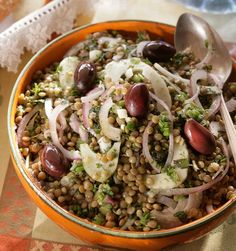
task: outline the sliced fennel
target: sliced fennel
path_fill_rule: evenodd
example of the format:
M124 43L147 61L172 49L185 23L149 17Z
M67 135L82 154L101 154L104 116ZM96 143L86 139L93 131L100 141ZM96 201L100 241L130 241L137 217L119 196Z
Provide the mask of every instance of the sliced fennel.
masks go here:
M85 172L93 179L97 181L102 183L106 181L109 177L110 178L115 171L117 167L119 156L121 142L117 142L115 143L114 143L110 150L107 152L114 152L116 153L116 157L112 160L105 163L98 159L98 158L95 152L91 150L91 149L88 144L85 143L80 145L80 148L81 156Z
M129 58L131 59L126 59L115 62L113 61L107 64L105 68L105 79L110 79L115 85L119 84L119 82L120 78L124 75L128 78L132 76L134 71L135 72L141 72L144 77L151 82L153 88L156 96L164 101L168 106L170 108L172 104L171 97L169 91L165 82L160 75L154 68L147 64L143 62L138 58ZM161 111L163 110L162 106L158 107Z
M175 178L171 177L170 173L167 172L162 169L162 173L153 175L147 175L145 181L146 185L148 188L156 190L169 189L177 187L184 182L187 177L188 172L188 168L180 166L175 163L179 163L183 160L185 160L185 167L189 162L189 156L186 144L185 143L181 144L174 143L174 152L173 159L171 165L171 167L175 169L174 170ZM149 182L146 181L149 179ZM151 178L151 183L150 181Z
M59 79L60 85L64 88L72 87L74 84L74 74L77 67L79 63L79 61L78 57L74 56L71 56L64 58L60 63L58 67L59 75Z

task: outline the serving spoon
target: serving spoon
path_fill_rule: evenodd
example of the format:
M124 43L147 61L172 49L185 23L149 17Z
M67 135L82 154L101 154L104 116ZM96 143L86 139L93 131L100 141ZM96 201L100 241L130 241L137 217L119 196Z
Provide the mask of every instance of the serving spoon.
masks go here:
M189 13L184 13L179 17L176 28L175 37L175 47L177 51L183 51L189 48L194 54L198 59L202 60L207 62L207 64L212 66L212 73L216 76L219 82L219 85L222 89L224 84L228 78L232 70L232 61L227 49L224 44L221 38L217 33L206 21L199 17ZM236 130L226 106L224 99L221 93L221 100L220 111L222 118L225 123L225 127L232 153L235 162L236 164Z

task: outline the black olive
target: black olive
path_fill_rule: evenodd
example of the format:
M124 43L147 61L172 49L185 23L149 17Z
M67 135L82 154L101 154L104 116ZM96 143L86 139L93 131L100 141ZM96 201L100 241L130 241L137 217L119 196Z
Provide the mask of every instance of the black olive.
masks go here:
M151 41L144 46L143 51L143 56L149 60L153 63L158 62L164 62L168 61L171 57L173 57L176 52L175 48L171 45L163 41Z
M46 173L55 178L59 178L61 176L66 172L68 165L68 161L63 155L59 149L53 145L45 145L40 155L40 160L43 168Z
M81 95L84 95L90 91L95 85L96 71L96 67L94 63L84 61L79 64L75 71L74 78L75 84L77 87Z

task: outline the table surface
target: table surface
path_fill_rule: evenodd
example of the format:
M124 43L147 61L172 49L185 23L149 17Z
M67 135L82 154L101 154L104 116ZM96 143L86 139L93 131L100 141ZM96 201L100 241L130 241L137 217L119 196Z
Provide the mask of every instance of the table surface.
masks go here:
M83 242L75 238L60 228L43 214L28 197L17 178L10 160L10 152L7 134L7 127L6 122L7 110L10 94L15 81L20 71L32 56L32 54L28 52L23 55L21 64L19 70L16 74L10 73L4 69L0 69L0 170L0 249L5 251L12 250L80 250L81 246L85 250L96 250L92 247L88 246ZM93 2L93 11L89 10L82 16L78 17L76 24L79 25L107 20L126 19L135 19L152 20L175 25L179 15L187 11L203 16L210 24L214 26L224 39L228 41L236 42L236 14L220 15L215 15L199 13L189 10L172 0L99 0ZM166 249L175 251L196 250L208 251L214 250L217 251L231 251L236 250L236 213L223 224L205 237L191 243ZM22 4L14 14L14 18L19 19L42 5L43 0L22 0Z

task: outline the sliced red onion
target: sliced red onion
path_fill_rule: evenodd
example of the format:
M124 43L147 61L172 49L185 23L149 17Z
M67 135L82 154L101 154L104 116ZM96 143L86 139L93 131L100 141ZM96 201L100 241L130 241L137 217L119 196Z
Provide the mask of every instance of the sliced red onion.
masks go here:
M170 128L169 145L168 154L167 159L165 165L166 166L171 164L173 158L174 146L173 128L173 117L169 108L164 101L160 99L154 94L150 92L149 93L151 98L153 99L166 110L168 114L168 118L170 122Z
M79 51L83 49L84 47L88 42L80 42L78 43L69 49L64 56L64 58L66 57L73 56L77 55Z
M45 111L45 113L48 119L50 118L48 117L50 117L53 110L53 102L51 98L47 98L45 101L44 105Z
M189 194L189 199L188 197L186 208L185 206L184 211L187 211L193 208L199 208L202 202L202 197L203 197L201 192L199 193L195 193Z
M150 121L144 131L143 136L142 142L143 154L147 160L154 170L158 173L160 173L161 169L158 165L157 163L152 157L149 150L148 141L149 136L148 131L149 127L152 127L153 122L151 121Z
M70 151L64 148L61 144L58 137L57 131L57 127L56 122L59 115L59 114L69 106L69 102L65 101L64 101L53 109L53 111L49 119L49 125L51 136L52 141L55 146L62 152L65 157L71 160L80 159L80 156L79 151Z
M197 82L199 80L206 80L207 78L207 72L204 70L198 70L194 71L190 79L190 91L189 93L192 98L196 92L200 90L197 89L199 88ZM197 96L195 99L195 103L196 102L198 106L202 107L202 106Z
M72 129L72 130L78 134L79 134L81 140L85 142L88 142L88 133L84 130L80 124L79 120L76 114L74 113L73 113L70 118L69 126L70 125Z
M113 47L115 45L122 40L121 39L121 38L105 37L101 37L99 38L98 39L98 43L101 44L108 43L109 48L110 47Z
M111 197L112 196L106 195L105 199L104 197L104 202L113 205L111 206L115 206L117 203L118 202Z
M213 101L209 109L208 110L208 118L213 118L218 111L219 111L221 103L221 97L222 96L218 95L213 99Z
M212 134L216 137L218 137L220 131L225 131L225 130L221 124L217 121L211 121L209 125L209 129Z
M198 104L198 100L200 102L198 98L200 91L199 85L198 87L197 85L197 89L194 95L190 98L186 100L185 100L184 104L190 104L195 101L197 101Z
M225 44L228 50L230 55L231 55L232 59L232 60L236 65L236 44L231 42L229 42L225 43Z
M156 201L157 199L157 202L167 206L167 207L174 208L172 209L176 208L177 202L176 202L172 199L166 196L162 195L158 195Z
M222 90L224 83L225 82L222 82L218 76L212 73L210 73L209 76L213 81L214 82L216 86L218 86L220 90Z
M99 85L101 86L96 87L92 90L89 92L88 93L86 96L82 97L81 98L82 103L90 102L96 99L102 95L104 93L105 89L104 85Z
M99 116L99 121L101 128L102 131L105 136L112 140L116 141L120 141L120 137L121 131L120 129L116 128L110 124L108 120L109 112L110 108L112 107L113 103L111 98L108 98L103 104L100 109Z
M161 78L168 84L172 87L173 87L176 92L180 94L182 93L182 91L177 85L173 83L166 77L162 75L161 74Z
M129 227L133 225L136 219L134 217L133 219L129 218L128 218L124 225L119 229L124 230L125 230L129 228Z
M178 81L182 82L188 86L190 81L187 79L183 78L180 76L172 73L167 70L157 63L155 63L154 66L159 72L168 78Z
M83 104L82 110L82 114L83 124L86 129L95 137L97 137L96 132L92 129L90 128L89 121L89 112L92 106L93 105L89 102L87 102Z
M206 206L206 210L208 214L209 214L215 211L213 207L212 203L210 203L208 202Z
M168 228L173 228L179 226L183 224L178 218L179 217L175 217L172 212L161 212L156 210L152 210L150 214L151 216L151 218L155 218L161 226L161 228L170 229Z
M65 143L63 139L64 130L67 128L67 122L66 120L64 111L62 111L58 116L58 120L57 118L58 122L59 120L60 126L57 126L59 136L59 140L60 139L62 143Z
M230 100L226 102L226 106L229 112L232 112L236 110L236 99L235 98L231 98Z
M17 141L19 146L22 147L23 145L22 139L25 129L27 125L31 119L42 107L43 106L37 105L32 109L32 110L23 117L18 127L16 135L17 137Z
M200 186L188 188L178 188L160 191L160 194L168 196L177 195L185 195L194 193L198 192L202 192L210 188L217 183L222 180L227 173L229 169L229 154L227 146L224 141L223 138L218 139L220 140L222 145L223 151L227 159L226 167L225 168L220 175L216 178L211 180L211 181Z
M136 53L138 57L142 57L143 55L143 50L146 44L150 43L150 41L141 41L141 42L137 44Z
M118 61L123 58L123 55L121 54L116 54L118 55L115 55L111 58L115 61Z
M218 178L219 174L223 172L224 168L225 167L221 166L220 167L218 170L212 177L213 181L217 176Z
M114 85L112 86L108 89L101 95L101 99L103 100L107 98L111 95L112 92L113 94L113 90L114 92L116 88Z

